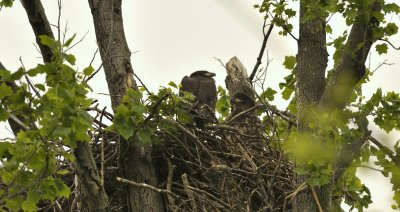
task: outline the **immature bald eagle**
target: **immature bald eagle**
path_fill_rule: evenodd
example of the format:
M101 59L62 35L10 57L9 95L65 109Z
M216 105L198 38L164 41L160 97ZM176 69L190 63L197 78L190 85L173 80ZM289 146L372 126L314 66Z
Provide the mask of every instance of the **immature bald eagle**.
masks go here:
M238 114L255 106L255 104L254 100L250 98L250 97L243 93L237 93L230 99L231 107L231 117L232 117Z
M239 131L245 134L252 135L260 134L261 124L259 117L258 118L254 111L250 111L246 113L242 114L238 116L237 115L244 111L248 110L256 105L254 100L245 94L239 92L234 95L230 100L231 106L231 115L227 119L228 123L237 127Z
M181 91L185 91L190 92L196 97L196 101L191 108L191 112L196 116L198 116L194 119L198 127L203 128L205 124L214 121L215 119L214 111L216 106L217 96L215 81L212 77L216 76L214 73L203 70L197 71L192 73L189 77L187 76L184 77L181 82L182 88L181 86Z

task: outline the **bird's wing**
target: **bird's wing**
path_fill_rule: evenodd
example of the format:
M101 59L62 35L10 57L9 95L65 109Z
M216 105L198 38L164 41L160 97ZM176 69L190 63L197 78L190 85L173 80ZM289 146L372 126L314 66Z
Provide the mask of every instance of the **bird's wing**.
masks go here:
M198 99L203 103L207 104L211 109L215 110L216 103L217 99L217 95L215 81L211 78L202 78L202 80L200 81Z
M197 96L197 95L199 88L199 81L194 78L185 76L182 80L181 83L182 87L181 87L180 91L185 91L190 92L194 95Z

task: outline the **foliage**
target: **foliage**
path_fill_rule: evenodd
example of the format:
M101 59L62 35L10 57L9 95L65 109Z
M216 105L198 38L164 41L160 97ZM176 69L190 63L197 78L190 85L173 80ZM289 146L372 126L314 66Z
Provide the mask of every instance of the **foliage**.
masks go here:
M16 71L0 70L0 121L15 120L23 130L18 133L15 139L6 139L0 142L1 177L0 196L1 209L13 211L34 211L43 202L52 202L61 197L68 198L71 193L67 178L72 178L69 164L75 160L71 153L79 141L87 142L92 141L95 134L93 127L95 121L88 111L94 101L86 96L91 90L84 79L95 71L91 66L78 73L74 68L76 57L63 51L72 43L74 36L64 43L42 35L41 42L52 50L53 55L52 62L43 64L28 70L21 68ZM290 72L279 85L280 91L268 88L260 93L257 103L263 105L255 112L261 120L260 134L257 138L263 146L259 149L271 148L270 153L276 154L269 167L261 166L272 172L276 168L287 176L292 177L291 161L283 160L289 168L279 166L281 157L287 157L296 162L295 173L307 177L306 183L312 187L320 187L329 183L336 171L335 166L338 160L340 150L345 145L353 144L368 133L369 120L386 132L400 129L400 95L394 91L385 93L379 88L368 100L362 95L362 86L373 76L369 69L356 86L345 109L328 113L312 108L300 108L310 114L306 132L297 130L293 123L298 113L296 90L296 56L286 56L283 65ZM220 155L221 147L218 142L227 141L236 136L240 141L244 140L238 132L228 132L227 128L223 128L230 114L230 97L225 89L218 87L219 96L216 107L218 123L206 130L197 130L193 124L193 116L190 112L194 97L190 93L180 92L177 84L170 82L167 87L161 87L156 93L141 89L137 90L129 89L122 99L122 103L115 109L111 125L105 131L109 134L117 133L129 142L135 141L138 145L171 143L174 145L191 146L180 142L185 140L180 127L187 127L199 146L188 151L191 155L201 159L198 168L204 162L208 165L200 168L205 172L214 167L226 168L213 164L224 160L225 155ZM400 209L400 164L397 159L400 153L400 142L393 144L393 150L369 143L363 146L361 152L344 172L334 186L335 210L341 210L340 205L341 201L362 212L372 201L370 191L356 175L357 167L363 166L375 157L375 164L384 176L389 178L394 192L393 198L396 203L392 208ZM305 0L305 20L320 18L328 18L334 15L340 15L348 27L353 25L359 10L373 1L371 0L333 0L317 1ZM389 39L398 33L398 26L389 20L387 15L400 14L399 4L379 0L381 10L372 14L381 24L372 28L373 39L379 43L374 47L379 56L388 52ZM294 37L292 19L299 13L293 9L291 2L297 1L264 1L254 7L279 28L281 35ZM342 54L348 50L343 47L350 33L346 30L326 44L336 50L331 58L336 68ZM224 147L235 153L230 155L239 166L248 166L248 158L235 156L244 154L234 143ZM246 179L249 184L255 186L252 177L256 180L271 180L270 176L264 173L253 175L254 170L249 171L242 167L239 172L251 173ZM289 103L286 111L281 111L268 103L273 101L278 93ZM328 22L325 27L326 34L334 34L336 29ZM267 159L261 154L256 154L258 165L266 164ZM10 0L2 0L0 6L10 7L14 2ZM258 146L245 143L253 153ZM279 191L279 204L287 193ZM44 81L32 83L31 78L39 79L43 76ZM21 80L21 85L15 88L10 84ZM178 155L183 163L187 155ZM327 74L327 81L332 75L334 69ZM290 183L282 181L288 187L292 188ZM218 170L221 174L227 170ZM287 155L281 156L282 151Z
M395 92L389 92L385 94L379 88L370 99L365 99L362 93L362 85L368 81L372 74L367 68L364 78L360 80L351 96L349 104L344 111L336 111L331 114L325 114L310 108L307 112L316 119L309 120L308 128L311 130L304 132L292 131L284 145L287 153L297 163L296 172L300 175L307 175L309 184L313 186L320 186L328 183L334 171L332 167L337 159L337 153L343 145L356 142L366 132L369 120L386 132L399 129L400 118L399 113L399 94ZM363 185L357 176L355 167L367 163L372 158L376 157L375 165L381 168L383 175L391 179L396 204L391 207L398 210L400 203L399 164L392 159L398 157L398 142L394 146L395 151L378 148L373 145L365 145L360 155L346 171L337 183L335 194L347 204L360 211L367 207L372 201L368 188ZM348 1L340 0L330 0L326 1L303 1L305 9L303 21L319 18L329 19L333 16L341 16L349 29L339 32L327 22L325 28L326 34L340 34L326 44L336 50L331 58L334 62L334 69L338 63L343 51L349 51L343 48L347 40L350 29L354 23L356 17L361 9L371 4L372 0L363 1L353 0ZM371 14L380 22L380 26L372 26L372 34L377 43L375 50L379 55L387 53L389 48L389 39L398 33L398 25L389 17L400 14L400 8L398 3L380 0L379 5L382 9ZM280 34L285 36L293 32L292 19L297 12L293 12L293 2L300 2L295 0L291 1L269 1L265 0L254 6L263 14L280 28ZM295 91L296 58L292 56L286 56L283 66L292 71L279 85L283 99L291 101L287 109L297 115L296 96L292 95ZM327 79L331 77L333 70L328 72ZM355 51L358 49L351 49L350 51ZM365 19L367 14L363 14ZM362 44L357 47L362 48Z
M71 42L69 41L64 44L46 36L41 36L41 42L51 48L54 55L51 63L41 64L31 70L20 69L13 73L7 70L0 70L0 99L1 103L0 114L1 121L8 119L18 119L24 129L17 134L15 139L7 139L0 143L0 154L1 162L0 173L2 184L0 191L0 204L3 210L17 211L21 209L25 211L35 211L39 201L52 201L60 197L69 197L70 191L63 178L69 171L69 167L65 166L65 162L74 160L70 149L75 148L77 141L89 141L90 137L88 133L92 124L92 118L86 110L90 106L92 101L86 95L90 90L89 86L82 80L86 73L79 73L70 66L75 64L75 56L63 52L63 48L68 46ZM26 81L21 83L15 91L9 86L11 82L22 81L22 77L26 77ZM44 75L44 81L40 83L32 83L28 77L34 77Z

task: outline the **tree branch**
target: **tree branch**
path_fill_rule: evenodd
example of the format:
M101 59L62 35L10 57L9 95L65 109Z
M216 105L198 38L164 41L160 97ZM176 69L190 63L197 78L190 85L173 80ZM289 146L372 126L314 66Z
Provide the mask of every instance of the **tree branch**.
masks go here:
M360 139L352 143L347 144L343 145L339 153L338 160L336 166L336 171L334 175L334 181L336 181L343 174L346 169L354 159L358 156L361 151L361 150L364 145L368 140L370 138L371 132L372 131L367 131Z
M257 58L257 61L250 76L249 77L249 81L252 82L258 69L262 62L261 62L263 55L265 51L266 45L270 35L274 26L274 23L271 23L268 30L266 34L264 34L264 37L263 41L259 54ZM265 30L266 24L266 18L264 21L263 27L263 31Z
M53 55L49 47L45 46L46 45L41 44L39 36L42 35L46 35L52 38L54 38L54 36L49 23L42 4L40 0L21 0L22 4L24 7L33 30L36 38L36 42L38 45L41 51L43 57L43 61L46 62L50 62L51 60L52 55Z
M340 110L344 108L355 86L358 82L365 74L365 62L372 45L376 40L373 36L372 30L379 25L379 21L373 16L373 12L377 12L381 10L379 2L375 1L370 5L364 5L360 6L358 13L353 25L347 41L343 48L340 60L333 72L333 73L326 87L320 102L320 105L323 110L328 112L336 109Z
M376 139L374 137L370 136L368 139L377 146L378 146L378 148L387 154L390 159L400 168L400 158L391 150L387 147L382 144Z

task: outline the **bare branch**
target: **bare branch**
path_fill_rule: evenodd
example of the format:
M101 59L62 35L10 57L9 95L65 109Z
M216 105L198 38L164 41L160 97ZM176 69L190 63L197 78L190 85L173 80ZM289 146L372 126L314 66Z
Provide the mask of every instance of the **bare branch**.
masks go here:
M390 159L400 168L400 158L397 156L396 156L395 152L394 152L387 147L382 144L375 138L371 136L368 139L380 149L387 154Z
M145 183L139 183L125 179L118 177L115 179L120 182L124 183L137 187L145 188L151 190L155 192L162 193L164 193L172 196L176 198L179 198L179 196L168 190L162 189L157 188Z
M264 32L264 37L263 41L259 54L257 58L257 61L249 78L250 83L253 79L257 71L259 66L260 66L262 62L261 62L266 46L268 40L274 26L274 23L271 23L266 34ZM266 18L264 21L263 28L263 32L266 26Z

